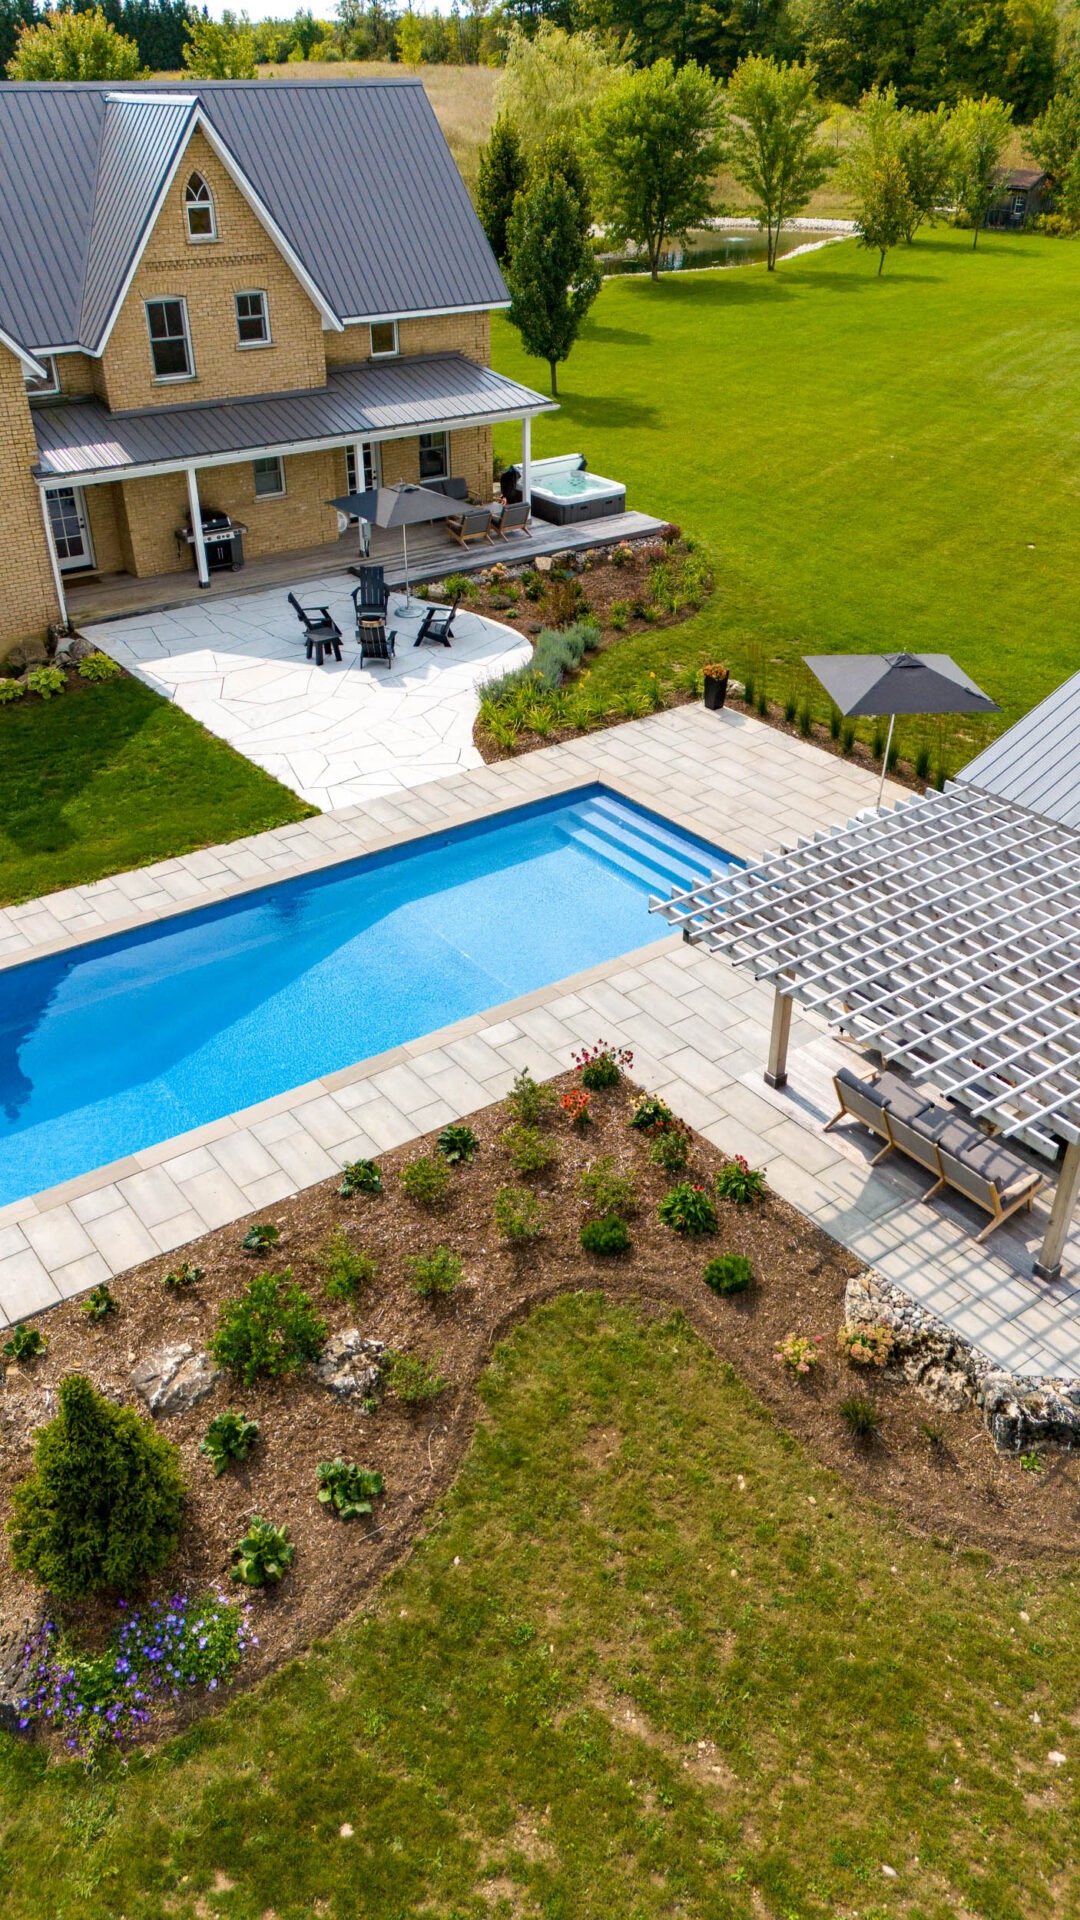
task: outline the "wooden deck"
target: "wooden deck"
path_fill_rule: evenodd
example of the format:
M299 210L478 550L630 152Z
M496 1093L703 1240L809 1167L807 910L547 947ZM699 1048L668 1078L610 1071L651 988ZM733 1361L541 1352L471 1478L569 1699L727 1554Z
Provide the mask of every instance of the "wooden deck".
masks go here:
M65 584L71 625L76 626L197 604L280 585L286 591L356 565L359 555L355 528L330 544L262 557L249 563L240 571L213 574L208 588L200 589L194 571L139 578L126 574L99 575ZM520 561L555 552L600 546L656 532L665 522L641 513L627 512L575 525L557 526L535 519L531 531L460 546L440 526L424 525L409 531L409 575L413 584L454 571L473 572L498 561ZM404 582L401 533L374 529L369 559L385 565L387 582L394 587Z

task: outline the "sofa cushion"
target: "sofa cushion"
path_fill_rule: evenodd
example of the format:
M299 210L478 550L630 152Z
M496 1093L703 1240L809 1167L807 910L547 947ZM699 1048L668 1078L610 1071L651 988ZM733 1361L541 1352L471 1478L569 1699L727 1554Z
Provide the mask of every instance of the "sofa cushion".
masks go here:
M917 1124L917 1130L923 1133L945 1152L951 1155L983 1180L995 1186L1000 1193L1034 1171L1021 1156L998 1140L986 1135L971 1123L954 1114L944 1114L939 1122L927 1126L927 1117L924 1113Z
M916 1117L932 1105L925 1091L912 1085L888 1069L877 1077L875 1091L885 1105L902 1120L911 1124Z

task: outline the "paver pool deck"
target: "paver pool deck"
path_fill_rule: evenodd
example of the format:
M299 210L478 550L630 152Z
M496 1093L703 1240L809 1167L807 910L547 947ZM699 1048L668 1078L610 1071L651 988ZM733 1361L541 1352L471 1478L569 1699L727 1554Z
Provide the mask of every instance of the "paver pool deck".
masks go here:
M634 1048L634 1076L718 1146L763 1166L774 1189L889 1280L903 1287L1001 1366L1036 1376L1080 1377L1080 1232L1066 1248L1063 1280L1051 1288L1030 1278L1031 1259L1045 1229L1046 1200L980 1248L973 1237L984 1221L958 1198L922 1204L925 1175L898 1158L871 1170L876 1143L854 1126L822 1133L832 1109L831 1071L858 1054L797 1008L793 1017L788 1086L774 1093L763 1082L772 992L729 964L661 933L655 944L146 1151L0 1210L0 1319L23 1317L336 1173L345 1160L382 1152L501 1098L524 1065L539 1078L566 1069L572 1049L601 1037ZM877 777L743 715L707 713L696 704L209 850L0 911L0 967L150 921L597 779L745 859L874 805Z

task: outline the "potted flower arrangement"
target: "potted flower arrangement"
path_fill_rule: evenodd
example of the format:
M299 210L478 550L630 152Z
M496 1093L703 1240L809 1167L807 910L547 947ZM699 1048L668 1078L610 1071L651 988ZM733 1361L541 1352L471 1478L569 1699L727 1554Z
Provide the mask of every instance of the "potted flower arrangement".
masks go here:
M729 678L729 667L725 664L709 664L703 668L704 688L704 703L707 710L719 710L724 707Z

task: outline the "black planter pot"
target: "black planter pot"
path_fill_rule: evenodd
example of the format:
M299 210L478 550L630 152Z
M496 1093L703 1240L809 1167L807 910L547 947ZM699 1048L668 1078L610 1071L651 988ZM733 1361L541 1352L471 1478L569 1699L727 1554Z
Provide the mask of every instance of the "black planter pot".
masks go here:
M706 675L704 681L704 704L706 709L715 711L723 708L725 703L729 675L725 673L722 677Z

